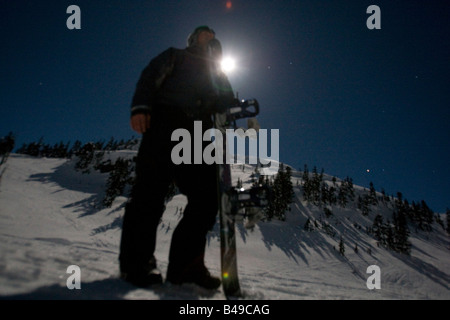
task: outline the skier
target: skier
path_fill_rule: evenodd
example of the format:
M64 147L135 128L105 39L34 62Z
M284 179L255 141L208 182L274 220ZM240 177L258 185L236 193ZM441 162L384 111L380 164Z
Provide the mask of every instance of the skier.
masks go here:
M211 275L205 265L204 260L207 233L214 226L218 209L217 194L216 165L198 164L185 164L175 165L171 159L171 150L178 142L171 141L171 135L174 130L180 128L187 129L193 138L194 121L202 121L202 129L206 130L213 127L212 115L235 102L232 88L224 74L219 75L220 83L212 84L208 57L208 42L216 37L214 31L207 26L200 26L189 35L186 49L170 48L152 60L142 73L136 87L131 106L131 128L143 136L136 161L136 180L125 210L119 256L121 278L140 287L146 287L163 282L154 254L156 243L157 227L165 208L165 197L172 181L187 198L188 202L182 217L173 233L171 243L166 281L174 284L193 283L208 289L217 289L221 283L220 279Z

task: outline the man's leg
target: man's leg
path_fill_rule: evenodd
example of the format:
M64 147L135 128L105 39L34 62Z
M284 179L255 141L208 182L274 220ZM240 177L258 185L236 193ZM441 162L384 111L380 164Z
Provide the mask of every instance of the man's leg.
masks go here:
M152 284L151 282L162 282L161 274L152 274L156 268L156 262L154 256L157 228L165 208L165 199L170 181L170 176L165 168L168 166L158 162L158 156L147 150L151 150L150 145L146 146L149 142L144 138L141 145L136 165L136 181L133 187L130 199L126 206L123 221L122 233L119 256L121 273L125 279L140 286L144 286Z
M216 169L215 165L186 165L177 169L176 181L181 192L186 195L188 199L188 203L184 211L183 216L173 233L169 257L169 266L167 276L168 280L174 283L193 282L205 287L214 288L220 286L220 280L210 277L209 273L205 266L204 261L206 242L206 234L212 229L216 222L216 217L218 209L217 200L217 194Z

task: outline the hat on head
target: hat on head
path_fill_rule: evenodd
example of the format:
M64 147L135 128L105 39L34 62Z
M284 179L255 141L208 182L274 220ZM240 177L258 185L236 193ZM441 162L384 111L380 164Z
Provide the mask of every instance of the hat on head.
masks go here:
M204 26L200 26L195 29L189 36L187 42L187 46L189 47L193 46L197 42L197 38L200 33L204 31L207 31L212 33L215 34L214 30L205 25Z

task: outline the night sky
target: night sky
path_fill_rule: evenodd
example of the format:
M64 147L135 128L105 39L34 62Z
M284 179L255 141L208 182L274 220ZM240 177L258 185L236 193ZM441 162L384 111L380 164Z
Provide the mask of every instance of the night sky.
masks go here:
M379 192L383 187L389 195L400 191L409 202L425 200L433 210L443 212L450 204L450 120L450 1L315 0L311 1L215 0L159 1L130 0L112 1L44 1L2 0L0 4L0 28L2 44L0 64L0 137L12 131L16 136L16 146L43 138L46 143L107 140L111 137L128 139L135 135L129 126L129 107L136 83L142 70L153 57L170 47L184 48L188 34L198 25L208 25L214 29L227 55L234 57L238 68L228 76L240 98L257 98L262 106L259 121L263 129L280 129L280 160L300 170L306 163L311 170L314 166L340 178L351 177L356 184L368 187L371 180ZM70 5L78 5L81 10L81 29L68 30L66 23L71 14L65 12ZM373 3L381 9L381 29L368 30L366 22L371 15L365 12Z

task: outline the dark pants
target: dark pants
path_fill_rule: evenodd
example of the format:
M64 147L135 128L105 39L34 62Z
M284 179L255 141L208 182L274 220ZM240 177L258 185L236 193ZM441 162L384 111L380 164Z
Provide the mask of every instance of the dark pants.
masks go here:
M185 128L192 132L193 122L186 119L177 119L170 116L154 115L151 120L150 130L144 134L136 161L136 182L132 190L130 199L126 206L123 222L123 226L119 257L121 270L128 272L141 268L145 268L154 257L157 228L165 208L165 200L171 181L175 182L180 192L186 195L188 202L182 217L173 233L169 257L169 269L173 272L182 272L187 268L203 267L207 233L215 224L218 207L217 200L216 166L203 164L188 164L174 165L171 159L171 149L179 142L171 142L172 131L177 128ZM205 125L204 130L209 127Z

